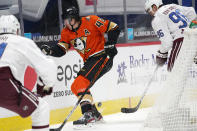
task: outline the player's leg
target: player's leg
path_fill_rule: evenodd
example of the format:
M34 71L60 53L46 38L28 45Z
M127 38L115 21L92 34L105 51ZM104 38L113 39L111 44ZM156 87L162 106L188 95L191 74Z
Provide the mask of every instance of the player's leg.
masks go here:
M76 96L80 97L81 95L90 84L93 83L104 74L110 70L112 65L107 62L102 69L102 70L99 69L106 59L106 56L104 55L100 55L102 56L95 57L90 59L84 63L84 66L78 74L79 75L75 80L72 85L71 88L73 92ZM74 125L82 124L86 124L92 122L100 121L102 119L102 115L99 112L94 104L92 96L90 92L91 91L88 91L83 98L80 104L81 105L81 109L83 116L78 120L73 122ZM99 75L98 73L99 71Z
M0 77L0 107L2 107L14 112L18 114L22 117L24 118L29 116L32 115L32 130L38 131L45 131L49 130L49 108L47 103L42 100L41 100L33 93L27 89L23 87L21 83L15 79L11 73L10 69L6 67L7 68L0 68L0 73L2 74Z
M93 105L94 101L93 103L93 98L89 90L84 96L80 103L82 115L82 117L75 121L73 121L73 125L87 125L89 123L93 123L100 120L102 117L101 115L96 108L95 106L95 109ZM71 88L72 91L78 98L81 97L82 94L86 88L90 85L90 81L84 77L80 75L75 79L75 80L72 85Z
M48 131L49 129L49 125L50 113L50 109L48 103L41 98L39 96L39 104L35 111L31 114L32 120L32 131L38 131L36 130L43 131Z
M167 70L170 71L171 71L174 65L174 63L178 55L181 48L183 42L183 38L178 38L180 39L176 39L173 43L173 45L169 59L168 64Z

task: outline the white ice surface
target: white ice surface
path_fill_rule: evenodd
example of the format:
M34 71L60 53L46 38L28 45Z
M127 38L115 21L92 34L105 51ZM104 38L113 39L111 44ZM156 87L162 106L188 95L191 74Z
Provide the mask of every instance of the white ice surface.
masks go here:
M147 115L150 110L149 108L144 108L146 109L141 109L134 113L128 113L126 114L122 113L118 113L111 115L104 116L104 122L102 123L96 124L91 127L86 128L82 128L76 129L72 124L72 122L70 122L66 123L62 130L63 131L75 131L79 130L92 131L140 131L141 127L142 128L144 120L145 120ZM54 125L56 126L51 126L51 128L55 128L61 126L59 125Z

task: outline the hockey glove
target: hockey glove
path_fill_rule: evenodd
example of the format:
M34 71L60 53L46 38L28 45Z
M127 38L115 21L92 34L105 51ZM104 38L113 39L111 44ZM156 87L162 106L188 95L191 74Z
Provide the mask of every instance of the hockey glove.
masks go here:
M161 53L159 50L156 55L156 64L159 66L163 66L167 60L168 54L168 52L164 53Z
M47 96L45 95L50 95L52 93L53 89L52 87L45 86L44 83L43 83L41 78L39 76L37 83L37 94L42 97Z
M40 48L42 52L46 55L48 55L52 54L52 51L51 51L49 46L45 44L43 44Z
M104 47L105 51L106 54L110 57L115 57L113 56L117 55L118 52L116 47L114 46L116 45L111 44L108 42L106 42Z
M42 97L43 97L47 95L51 95L51 94L53 90L53 88L52 87L42 86L38 84L37 85L37 94L41 96Z
M194 59L194 63L197 64L197 56L195 56Z

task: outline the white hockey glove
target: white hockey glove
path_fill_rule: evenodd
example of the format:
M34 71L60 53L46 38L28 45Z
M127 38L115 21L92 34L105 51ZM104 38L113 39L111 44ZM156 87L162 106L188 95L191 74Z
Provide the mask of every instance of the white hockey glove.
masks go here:
M161 53L159 50L156 55L156 64L159 66L163 66L167 60L168 54L168 52L164 53Z

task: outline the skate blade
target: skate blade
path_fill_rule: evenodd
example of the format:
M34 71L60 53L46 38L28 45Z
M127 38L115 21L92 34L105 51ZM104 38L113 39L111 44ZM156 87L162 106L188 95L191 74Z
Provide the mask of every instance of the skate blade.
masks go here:
M96 123L88 123L87 125L81 124L77 125L73 125L73 129L76 130L85 130L90 128L94 128L94 127Z
M105 119L101 119L101 120L95 122L95 125L99 124L103 124L107 122L103 120Z
M104 124L107 122L102 119L101 120L94 122L86 124L88 125L81 124L77 125L73 125L73 129L78 130L84 130L92 128L95 129L93 128L97 128L97 125Z

